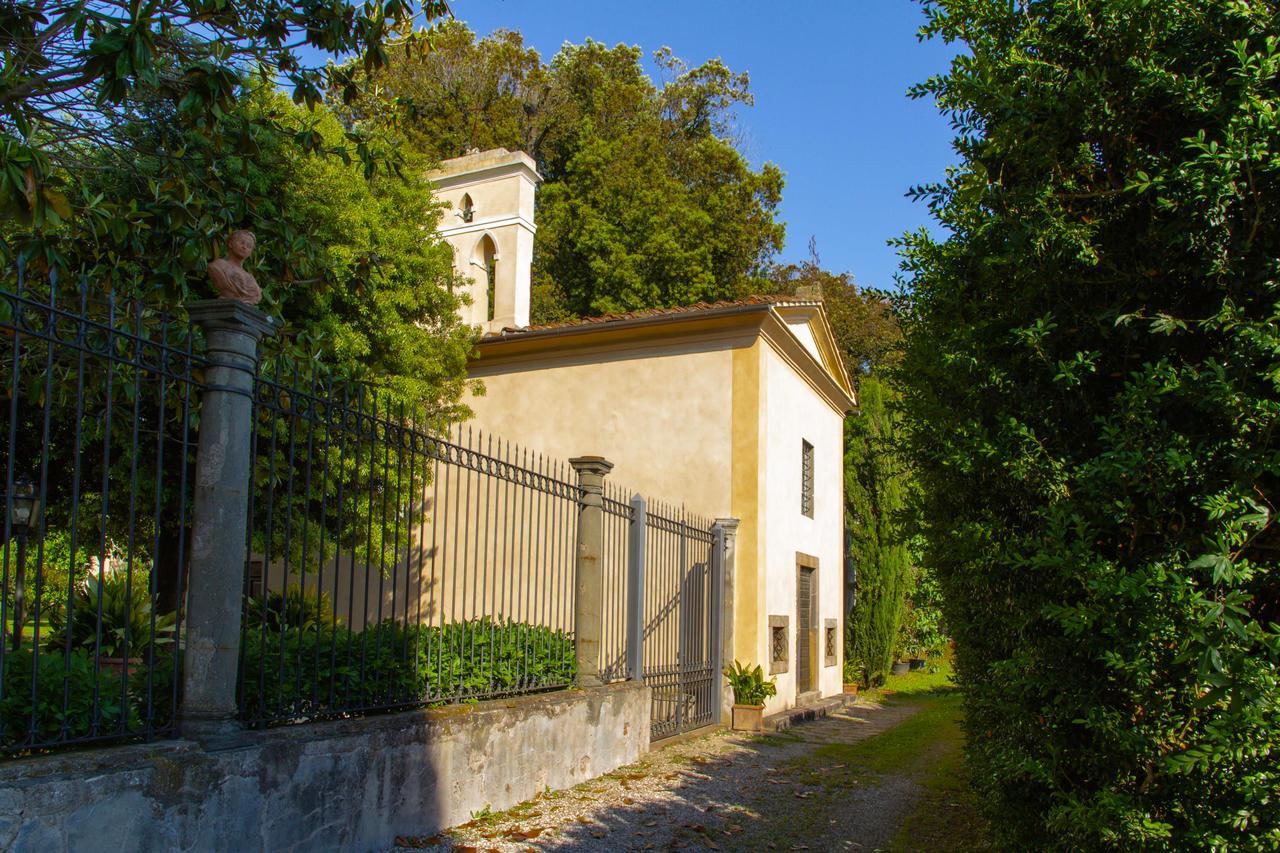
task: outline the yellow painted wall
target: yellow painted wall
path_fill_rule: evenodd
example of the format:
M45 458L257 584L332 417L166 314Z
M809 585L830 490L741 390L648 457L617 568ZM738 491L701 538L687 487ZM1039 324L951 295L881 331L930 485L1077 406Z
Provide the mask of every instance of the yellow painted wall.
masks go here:
M762 422L768 393L762 381L764 344L758 339L748 348L735 350L733 364L734 407L732 428L733 474L732 516L739 518L735 557L734 658L746 662L760 662L763 638L762 613L759 598L763 584L761 555L764 551L765 531L760 512L764 470L760 463L765 435Z
M561 459L599 454L615 464L607 481L650 498L684 504L691 512L710 517L730 515L730 426L732 406L734 353L725 342L712 342L707 349L689 343L568 359L533 360L519 366L487 367L482 360L474 364L470 375L483 380L487 393L466 399L475 414L473 423L485 430Z

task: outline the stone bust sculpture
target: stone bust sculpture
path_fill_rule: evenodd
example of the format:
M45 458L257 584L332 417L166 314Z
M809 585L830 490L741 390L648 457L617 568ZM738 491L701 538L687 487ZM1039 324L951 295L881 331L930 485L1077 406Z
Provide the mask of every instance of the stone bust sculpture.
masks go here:
M245 230L236 230L228 238L226 257L216 259L208 264L208 271L220 298L238 300L254 306L261 300L262 293L261 289L252 275L243 269L243 262L252 252L256 246L256 239L252 232Z

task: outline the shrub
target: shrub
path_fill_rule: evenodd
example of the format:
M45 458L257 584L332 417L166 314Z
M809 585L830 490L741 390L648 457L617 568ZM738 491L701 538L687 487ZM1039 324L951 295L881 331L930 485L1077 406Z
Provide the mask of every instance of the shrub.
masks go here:
M89 650L100 648L101 657L140 658L164 651L175 643L176 613L156 613L155 598L149 592L149 573L135 568L132 572L107 572L100 577L88 577L77 589L72 599L72 612L68 621L63 613L55 611L50 614L51 635L48 642L51 650L63 649L69 631L73 648Z
M903 313L906 344L902 366L913 468L922 486L929 564L937 569L965 693L968 763L1004 848L1273 850L1280 846L1280 554L1280 263L1280 24L1275 4L1202 0L1039 2L935 0L925 32L966 41L950 71L919 87L953 118L961 161L941 183L920 190L950 235L942 242L923 232L904 238L909 303Z
M250 720L304 719L335 715L358 709L403 706L476 697L492 697L572 684L575 676L575 654L571 635L545 627L485 618L440 626L411 626L389 619L356 633L340 625L286 626L274 629L246 631L241 676L241 713Z
M261 628L265 624L269 630L279 630L285 625L304 630L341 624L341 620L336 614L328 594L311 588L303 588L297 585L292 585L283 593L271 591L262 596L249 598L246 604L245 630L250 631Z
M111 670L99 670L96 680L98 702L96 727L93 716L95 688L94 660L83 650L74 650L69 658L57 653L41 653L39 657L35 701L32 696L32 676L35 657L30 649L21 649L5 655L4 698L0 700L0 749L9 749L28 740L33 733L36 741L78 738L94 734L106 734L120 729L135 730L141 726L137 700L128 696L122 702L122 679ZM62 708L65 688L66 708Z

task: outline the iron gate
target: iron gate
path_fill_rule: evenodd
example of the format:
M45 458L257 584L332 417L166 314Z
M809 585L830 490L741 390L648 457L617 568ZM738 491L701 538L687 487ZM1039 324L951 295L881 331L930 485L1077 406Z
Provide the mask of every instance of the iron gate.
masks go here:
M723 532L704 519L693 517L679 509L656 505L650 510L641 509L645 534L644 560L643 677L652 690L651 738L656 740L718 722L721 700L721 614L723 610Z

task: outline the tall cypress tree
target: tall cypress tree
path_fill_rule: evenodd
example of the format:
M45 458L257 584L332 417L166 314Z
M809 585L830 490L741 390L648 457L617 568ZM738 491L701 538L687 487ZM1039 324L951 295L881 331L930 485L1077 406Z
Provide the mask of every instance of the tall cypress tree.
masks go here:
M890 666L903 619L910 574L910 556L903 528L903 514L906 506L907 476L893 445L897 438L897 418L889 406L892 390L875 375L863 377L859 389L860 414L846 420L845 488L849 535L848 556L854 570L856 603L846 619L846 658L866 686L882 682Z

